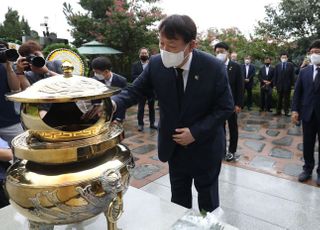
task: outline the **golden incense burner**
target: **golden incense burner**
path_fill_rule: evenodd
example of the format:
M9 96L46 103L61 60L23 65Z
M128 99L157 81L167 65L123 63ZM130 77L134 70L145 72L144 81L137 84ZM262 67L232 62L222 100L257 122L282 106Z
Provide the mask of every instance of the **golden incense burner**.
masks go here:
M117 229L116 224L123 210L123 202L122 197L129 185L130 171L134 166L133 158L128 148L120 143L120 136L123 131L122 126L111 123L112 117L112 105L110 96L118 92L116 88L108 87L94 79L78 76L72 76L72 66L68 63L63 63L64 75L60 75L41 80L22 92L7 96L8 100L22 102L21 119L27 131L16 137L11 143L16 157L20 159L8 170L5 186L10 198L10 202L20 213L29 219L29 229L53 229L55 225L69 224L83 221L104 212L107 220L109 230Z

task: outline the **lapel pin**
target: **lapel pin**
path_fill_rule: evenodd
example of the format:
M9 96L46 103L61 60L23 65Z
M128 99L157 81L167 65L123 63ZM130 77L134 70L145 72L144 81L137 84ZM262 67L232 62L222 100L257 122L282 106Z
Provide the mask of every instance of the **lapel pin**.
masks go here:
M199 80L199 76L197 75L196 74L194 78L196 79L194 80Z

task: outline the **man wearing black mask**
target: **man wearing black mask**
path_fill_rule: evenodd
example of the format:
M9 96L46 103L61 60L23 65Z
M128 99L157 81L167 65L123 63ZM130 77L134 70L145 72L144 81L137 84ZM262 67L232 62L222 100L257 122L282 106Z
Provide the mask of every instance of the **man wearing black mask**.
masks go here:
M154 107L155 101L155 96L153 92L152 94L147 97L142 98L138 103L138 112L137 116L138 122L138 131L142 132L144 128L144 120L143 122L144 114L144 110L146 102L148 100L149 114L150 128L153 129L157 129L157 128L154 123L155 123L155 111ZM149 60L149 52L147 48L143 47L139 49L139 58L140 60L136 62L132 65L132 72L131 70L133 82L136 78L138 78L148 64Z
M281 115L282 108L284 109L285 115L286 116L290 116L289 114L290 98L291 92L291 88L294 83L295 76L294 65L290 62L288 60L288 55L285 51L280 54L280 58L281 62L275 66L275 69L273 82L273 86L276 87L278 98L277 110L275 115Z
M261 103L260 112L266 111L269 112L273 112L271 111L272 91L272 81L274 73L274 69L271 65L271 58L267 57L264 60L264 66L260 69L259 73L260 89L260 93Z

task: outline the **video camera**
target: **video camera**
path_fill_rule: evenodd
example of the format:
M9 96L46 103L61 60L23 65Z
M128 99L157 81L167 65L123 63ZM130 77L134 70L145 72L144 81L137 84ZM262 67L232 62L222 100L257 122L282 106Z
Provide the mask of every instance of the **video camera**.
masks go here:
M16 61L18 59L19 55L16 49L7 49L5 45L4 44L0 44L0 63L5 63L7 60L13 62L11 61Z

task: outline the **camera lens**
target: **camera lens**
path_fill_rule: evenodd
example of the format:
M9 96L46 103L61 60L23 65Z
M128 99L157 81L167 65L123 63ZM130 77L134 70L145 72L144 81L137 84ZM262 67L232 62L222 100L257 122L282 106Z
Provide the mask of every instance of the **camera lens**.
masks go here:
M43 57L42 59L42 57L33 55L28 55L30 56L26 56L26 60L31 64L34 66L41 68L42 67L45 65L45 61Z
M31 64L37 67L41 67L40 68L44 66L45 64L45 60L41 57L36 56L32 59Z
M16 61L18 59L19 55L17 51L18 50L13 49L9 49L5 51L7 58L7 60L13 62L11 61Z
M16 61L19 56L18 52L16 51L18 50L12 49L0 48L0 63L3 63L7 61L7 60L10 61Z

